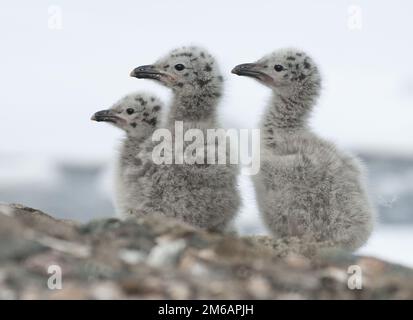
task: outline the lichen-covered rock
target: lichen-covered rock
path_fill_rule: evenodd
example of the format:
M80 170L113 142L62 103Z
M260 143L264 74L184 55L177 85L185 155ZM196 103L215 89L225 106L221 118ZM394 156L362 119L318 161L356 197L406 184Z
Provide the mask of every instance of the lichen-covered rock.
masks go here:
M333 251L314 254L316 250L310 243L303 251L303 244L297 238L282 242L261 236L244 238L207 232L168 218L157 216L136 218L123 221L116 219L97 220L84 225L55 219L37 210L18 205L4 205L0 206L0 299L121 299L125 298L148 299L380 299L413 299L413 270L369 257L361 257ZM53 273L48 273L50 266L58 266L62 276L62 289L49 289L48 282ZM352 275L348 273L350 265L362 272L362 289L350 289L348 285Z

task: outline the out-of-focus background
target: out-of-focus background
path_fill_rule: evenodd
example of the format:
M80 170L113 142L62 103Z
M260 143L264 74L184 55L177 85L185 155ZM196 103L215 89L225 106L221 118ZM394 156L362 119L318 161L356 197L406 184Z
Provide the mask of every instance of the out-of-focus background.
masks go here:
M0 201L24 203L58 217L83 221L114 215L112 196L112 171L121 132L107 125L94 123L89 120L92 113L110 105L124 94L141 89L152 90L166 100L170 99L170 92L156 84L128 77L129 72L136 66L150 63L171 49L181 45L194 44L208 48L219 60L226 79L226 93L219 111L224 126L230 128L256 128L270 92L251 80L230 75L230 70L236 64L252 61L279 47L294 46L308 51L320 65L324 78L324 91L310 123L318 134L335 142L343 149L356 153L363 159L368 170L368 183L371 197L379 211L379 224L371 239L359 252L413 266L413 110L413 46L409 38L413 30L412 3L400 0L392 1L357 0L351 1L266 1L262 0L248 1L190 1L130 0L105 2L96 0L90 1L0 0L1 71L0 76ZM236 225L241 233L266 233L260 221L250 180L243 175L239 181L245 204Z

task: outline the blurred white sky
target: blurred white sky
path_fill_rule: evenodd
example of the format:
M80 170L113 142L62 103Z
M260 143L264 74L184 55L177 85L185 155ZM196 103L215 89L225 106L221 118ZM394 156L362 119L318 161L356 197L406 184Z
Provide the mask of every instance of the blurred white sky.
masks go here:
M236 64L252 61L277 48L285 46L296 46L308 51L320 64L324 78L324 90L311 124L317 132L345 147L413 154L413 47L410 39L413 29L412 2L363 0L345 1L266 1L262 0L248 1L157 1L127 0L121 1L43 1L0 0L1 71L0 76L0 153L30 153L77 159L105 159L110 157L121 133L113 128L89 121L92 113L109 105L128 92L141 89L153 90L166 99L170 92L156 84L128 77L129 72L138 65L150 63L177 45L200 44L216 55L226 79L226 95L219 112L226 126L246 128L255 127L269 94L267 90L251 80L231 75L230 70ZM62 10L62 30L49 30L48 25L48 7L57 4ZM362 11L362 30L350 30L348 26L350 5L359 5Z

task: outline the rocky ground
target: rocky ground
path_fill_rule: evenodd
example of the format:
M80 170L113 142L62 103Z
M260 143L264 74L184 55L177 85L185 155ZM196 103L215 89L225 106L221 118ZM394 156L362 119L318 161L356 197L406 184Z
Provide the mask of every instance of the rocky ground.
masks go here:
M304 251L298 241L277 243L266 237L241 238L234 235L224 235L209 233L164 217L145 217L122 221L115 219L100 220L81 225L73 222L58 220L42 212L18 205L4 205L0 206L0 299L235 299L413 299L413 270L369 257L360 257L338 252L315 253L315 248L308 245ZM349 277L348 268L353 265L359 266L362 273L362 289L351 290L348 286ZM48 277L57 275L53 265L59 266L62 273L62 289L48 289Z

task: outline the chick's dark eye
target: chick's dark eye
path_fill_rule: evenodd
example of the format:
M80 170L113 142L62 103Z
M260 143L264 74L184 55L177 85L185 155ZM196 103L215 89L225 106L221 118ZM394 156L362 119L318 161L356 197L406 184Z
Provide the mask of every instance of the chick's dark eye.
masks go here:
M133 108L130 108L126 109L127 114L131 115L132 114L134 113L134 109Z
M274 66L275 71L279 72L283 70L284 70L284 67L282 65L278 65L278 64Z
M185 66L182 64L177 64L174 66L177 71L181 71L185 69Z

